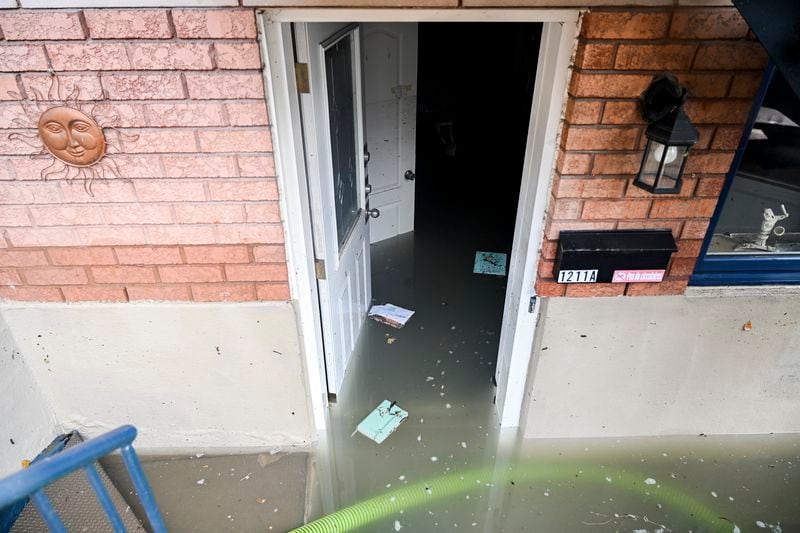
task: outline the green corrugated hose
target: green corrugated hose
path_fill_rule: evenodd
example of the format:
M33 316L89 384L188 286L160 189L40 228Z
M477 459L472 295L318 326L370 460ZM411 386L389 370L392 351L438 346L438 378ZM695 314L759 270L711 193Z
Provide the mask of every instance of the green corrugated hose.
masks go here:
M386 518L396 513L439 500L463 494L490 481L494 483L525 482L537 481L551 483L559 481L568 481L572 484L609 484L621 490L650 497L667 507L684 514L711 532L724 532L739 531L732 522L701 502L675 488L663 483L649 485L645 483L645 476L625 472L613 471L592 466L583 467L572 464L546 464L512 468L500 476L492 469L471 470L405 486L347 507L295 529L291 533L343 533L355 530L382 518Z

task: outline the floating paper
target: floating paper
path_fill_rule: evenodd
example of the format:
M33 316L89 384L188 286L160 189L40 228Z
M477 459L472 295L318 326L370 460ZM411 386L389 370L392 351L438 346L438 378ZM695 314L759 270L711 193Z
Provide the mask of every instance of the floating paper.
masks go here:
M402 328L408 321L415 312L389 303L382 305L373 305L367 316L372 319L398 329Z
M356 431L369 438L379 444L383 442L408 416L408 412L397 406L395 402L391 402L385 400L357 425Z
M502 276L506 275L507 254L503 253L476 251L474 267L473 273L484 274Z

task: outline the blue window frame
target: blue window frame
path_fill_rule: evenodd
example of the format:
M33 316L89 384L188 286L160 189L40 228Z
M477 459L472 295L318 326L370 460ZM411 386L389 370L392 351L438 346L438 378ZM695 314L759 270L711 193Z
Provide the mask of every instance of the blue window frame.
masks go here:
M729 211L723 225L720 224L736 177L739 172L758 117L770 87L776 77L781 78L780 74L776 74L775 67L771 62L766 69L762 83L756 96L731 167L728 173L715 211L705 238L695 270L690 280L690 285L700 286L731 285L800 284L800 253L768 253L755 251L720 252L720 239L734 240L733 235L755 235L742 233L738 234L724 233L722 227L730 222L731 216ZM796 221L800 218L800 211L790 214ZM754 221L757 228L759 220L750 221L752 211L747 214L748 223ZM800 160L800 149L793 151ZM756 134L762 134L761 128L756 128ZM795 123L791 132L798 131ZM770 234L771 243L777 238ZM773 135L771 131L762 138ZM798 174L798 185L800 185L800 174ZM758 185L758 179L751 182ZM741 214L737 212L737 217L741 219Z

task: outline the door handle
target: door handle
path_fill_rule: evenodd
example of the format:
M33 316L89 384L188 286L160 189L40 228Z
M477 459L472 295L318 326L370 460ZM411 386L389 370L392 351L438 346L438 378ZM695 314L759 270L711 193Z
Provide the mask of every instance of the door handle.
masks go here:
M367 209L365 212L365 221L368 221L370 217L371 218L378 218L380 215L380 210L377 208L373 208L371 209Z
M414 171L410 170L407 170L404 175L404 178L407 180L411 181L415 180L415 176L416 178Z
M372 188L371 184L365 184L365 194L367 195L371 194L372 190Z

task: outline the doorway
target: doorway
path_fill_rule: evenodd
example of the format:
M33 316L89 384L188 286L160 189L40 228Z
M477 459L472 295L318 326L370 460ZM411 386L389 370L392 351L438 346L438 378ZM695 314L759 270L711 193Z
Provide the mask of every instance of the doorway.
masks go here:
M414 265L435 257L431 267L441 267L458 256L459 270L467 272L472 284L486 287L498 297L497 311L494 315L498 328L478 328L496 335L494 354L480 357L486 369L493 366L499 367L496 372L488 371L484 375L490 391L493 373L498 385L497 409L504 418L508 414L506 425L517 425L530 353L537 308L532 303L535 264L541 231L541 218L544 208L549 175L554 159L555 140L565 86L569 56L574 38L576 13L572 12L557 13L549 12L549 16L566 20L561 23L551 22L536 25L539 33L527 33L527 39L535 44L525 60L535 63L535 69L527 69L537 73L533 90L533 113L530 102L531 76L527 78L528 106L520 112L513 113L515 119L520 115L525 119L517 121L509 119L507 112L497 111L501 106L491 106L499 90L504 101L513 101L506 83L495 83L496 87L474 88L479 86L478 80L465 76L456 90L461 93L469 93L471 87L474 92L472 121L478 124L485 115L499 116L498 120L483 134L492 140L483 142L470 135L470 128L479 132L481 127L462 120L469 115L464 106L437 109L435 99L431 97L428 111L420 102L416 107L421 109L418 126L419 138L414 147L422 151L420 156L415 158L415 168L402 168L404 176L409 169L414 175L411 180L421 191L413 196L419 207L413 222L421 225L413 230L374 244L374 252L366 254L350 266L350 274L339 276L331 268L342 268L350 252L342 248L345 242L326 238L322 243L320 237L358 235L362 226L368 228L373 219L367 217L374 207L368 205L370 164L361 165L361 157L350 158L359 164L348 167L355 187L341 187L332 182L331 190L341 191L356 190L354 196L360 203L358 209L353 208L355 229L336 233L325 233L324 208L320 209L320 199L325 197L318 186L325 156L320 157L321 150L331 150L339 141L331 133L334 129L341 131L327 112L336 105L331 98L331 93L339 103L349 89L337 90L324 73L337 62L330 51L343 39L347 39L346 51L338 56L348 58L353 87L361 87L363 73L359 47L363 44L361 32L365 26L346 23L296 24L292 35L288 24L278 20L261 20L266 36L266 52L269 59L269 97L276 127L276 162L280 179L287 182L282 190L286 213L287 249L290 258L296 254L295 261L309 266L311 258L322 259L325 263L316 262L315 269L297 269L292 293L297 299L304 332L310 326L316 334L311 341L304 336L308 358L311 389L315 389L315 376L319 383L325 383L316 390L323 393L323 401L312 395L315 414L320 414L319 403L324 404L324 393L330 390L330 373L329 346L343 346L343 338L352 344L353 350L360 341L363 325L376 325L364 320L370 298L365 298L369 291L390 286L395 291L418 292L416 280L412 277L391 280L384 276L383 281L368 275L371 261L387 261ZM488 238L484 247L505 249L508 263L507 278L471 274L476 251L501 251L492 249L480 250L477 236L482 233ZM431 13L415 11L413 17L424 21L419 25L419 46L426 46L426 39L440 49L446 49L444 41L453 41L457 32L469 29L464 24L438 28L435 32L426 34L426 21L446 20L453 13L433 10ZM489 150L509 152L515 143L510 139L512 130L518 130L522 132L516 140L522 149L517 158L507 158L517 166L516 176L502 182L498 181L504 168L508 168L505 161L478 166L477 152L470 146L482 146L484 157ZM442 245L432 245L439 253L420 253L424 247L424 233L442 238L442 228L452 231L463 230L469 249L447 252ZM309 66L310 93L300 93L300 106L292 102L293 80L287 83L283 73L292 72L294 62L303 63L307 61ZM355 146L362 146L361 140L370 135L363 128L364 95L353 91L352 113L347 113L354 125L355 132L361 130L362 138L355 137ZM488 49L485 41L492 38L487 24L484 28L474 27L467 37L468 44L475 47L474 55ZM337 368L339 383L332 388L338 391L345 376L349 371L351 351L344 349ZM409 12L385 13L392 10L381 10L378 20L408 18ZM303 292L304 287L319 294L319 309L314 309ZM448 189L448 183L479 186L462 186L450 191L447 204L440 203L442 194ZM305 178L303 171L307 171L306 189L307 199L303 198L304 182L300 180L295 184L291 178L294 172ZM336 220L335 208L331 200L337 196L329 192L328 220ZM300 212L307 209L308 218L299 220L291 216L293 206L298 207ZM306 131L303 140L306 158L302 158L297 149L301 129ZM303 10L291 10L272 14L281 17L298 17ZM487 16L462 12L456 18L486 20ZM533 18L529 22L541 22L542 14L521 13L523 21L526 17ZM402 83L394 87L400 100L405 95L406 84ZM439 272L439 279L455 280L455 277L440 274L445 270L429 268L429 272ZM391 347L394 342L392 332L385 334L385 346ZM377 304L395 297L388 290L384 298L376 295ZM479 296L469 304L479 308L486 299ZM326 351L325 367L317 356L323 347ZM453 247L458 239L445 238L439 241ZM328 94L314 93L314 86L327 88ZM320 12L308 15L309 20L316 20L324 15ZM387 249L388 241L392 241L397 249L393 254ZM446 63L453 63L453 50L442 54L449 57ZM333 19L344 21L346 14L337 12ZM503 51L505 56L512 56L507 41ZM423 81L420 80L418 97L423 98ZM337 328L345 334L338 337L330 335ZM439 175L439 181L433 184L429 175ZM421 62L417 72L424 74L426 67ZM496 230L504 225L511 230L505 233ZM414 323L413 319L404 330L407 335ZM425 330L419 314L417 328ZM388 275L389 270L383 262L381 271ZM474 65L481 56L475 55L470 59ZM481 193L481 179L488 185ZM336 311L330 302L340 302ZM505 32L497 32L505 36L511 26L506 26ZM459 157L459 142L464 154ZM499 19L508 21L508 13ZM491 192L497 195L487 202ZM432 52L425 56L433 58L436 54ZM432 63L443 62L441 56ZM458 119L452 110L458 108ZM327 165L331 162L332 155L328 155ZM358 10L360 16L369 12ZM429 280L431 287L438 284ZM357 279L362 276L363 286ZM541 52L537 56L536 44ZM538 118L534 121L530 120L532 115ZM451 36L442 38L449 31ZM418 240L421 244L409 244ZM339 285L333 288L337 278ZM444 307L449 307L450 303L446 301ZM295 52L294 57L286 52ZM360 243L356 248L364 249ZM510 187L514 192L507 194Z

